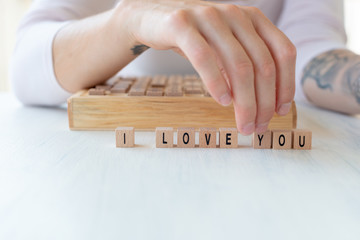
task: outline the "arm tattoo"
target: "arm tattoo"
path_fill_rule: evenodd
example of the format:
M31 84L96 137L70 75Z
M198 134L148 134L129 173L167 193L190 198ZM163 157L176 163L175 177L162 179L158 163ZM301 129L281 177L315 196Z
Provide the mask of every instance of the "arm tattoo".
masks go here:
M312 80L316 82L318 88L322 90L328 90L334 93L334 84L337 79L342 78L341 81L342 89L343 93L354 97L360 105L360 57L354 58L354 54L346 50L334 50L325 53L315 58L308 64L304 70L303 76L301 80L302 87L306 83L304 82ZM343 74L339 75L340 72L343 72Z
M312 79L316 81L318 87L322 89L326 89L333 90L333 85L337 72L349 61L349 57L335 50L334 51L330 51L319 56L315 58L308 64L304 70L304 73L301 82L303 86L307 79Z
M149 49L149 47L143 44L139 45L136 45L132 48L131 48L133 55L137 56L138 55L139 55L148 49Z
M357 63L347 70L345 74L346 76L346 81L344 81L343 88L351 93L351 95L355 97L358 103L360 104L360 62L357 62Z

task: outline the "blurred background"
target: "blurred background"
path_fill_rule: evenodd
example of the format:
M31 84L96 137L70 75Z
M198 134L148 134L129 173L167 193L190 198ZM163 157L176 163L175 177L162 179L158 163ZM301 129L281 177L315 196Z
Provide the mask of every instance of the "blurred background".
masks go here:
M0 92L10 91L10 84L8 80L8 74L9 60L14 47L17 26L21 18L31 4L31 0L0 0ZM354 51L360 54L360 16L359 12L360 8L360 0L345 0L345 13L346 27L348 34L348 47Z

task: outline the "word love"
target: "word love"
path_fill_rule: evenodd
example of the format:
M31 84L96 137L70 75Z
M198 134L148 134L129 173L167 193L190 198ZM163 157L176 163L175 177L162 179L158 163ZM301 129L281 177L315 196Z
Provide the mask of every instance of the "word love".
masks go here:
M252 145L254 149L290 149L307 150L311 149L312 141L312 132L307 130L296 130L269 130L264 133L254 133ZM217 148L217 134L219 131L219 148L238 148L238 132L236 128L220 128L218 132L216 128L200 128L199 133L199 148ZM156 130L156 148L171 148L175 147L174 140L174 129L170 127L158 127ZM196 148L195 139L195 128L177 128L177 148ZM134 147L135 143L134 132L134 127L120 127L116 129L116 147Z

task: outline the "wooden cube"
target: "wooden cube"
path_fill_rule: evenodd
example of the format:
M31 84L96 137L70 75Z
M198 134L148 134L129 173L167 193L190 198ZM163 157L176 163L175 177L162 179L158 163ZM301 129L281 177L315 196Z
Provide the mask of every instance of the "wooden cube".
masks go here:
M220 148L237 148L238 146L238 132L236 128L221 128L219 129L220 135L219 141L220 145Z
M194 148L195 146L195 129L193 128L178 128L177 135L177 147L182 148Z
M121 148L129 148L134 147L135 143L134 132L134 127L119 127L115 129L116 137L116 147Z
M272 131L270 130L265 131L267 132L261 133L254 133L253 136L253 148L256 149L271 149L272 147Z
M290 130L273 130L272 133L273 137L272 146L273 144L273 149L282 150L287 150L292 148L292 131Z
M133 86L129 91L128 95L131 96L144 96L146 91L146 88L140 87L135 87Z
M182 90L176 91L170 90L166 90L165 92L165 96L174 97L178 97L183 96L183 94Z
M107 91L105 90L110 90L112 86L108 85L98 85L94 88L97 89L101 89Z
M157 127L156 130L156 148L173 148L173 137L174 133L173 128L169 127Z
M91 89L89 89L88 94L91 95L105 95L106 93L107 92L103 89L99 89L93 88Z
M308 130L304 130L294 129L293 132L293 148L297 150L310 150L312 147L312 132Z
M147 92L146 90L146 95L149 96L163 96L163 89L161 88L148 88Z
M199 135L199 147L202 148L216 148L216 135L217 131L216 128L200 128Z
M164 75L156 75L158 76L154 76L151 82L151 87L165 87L167 80L168 77Z

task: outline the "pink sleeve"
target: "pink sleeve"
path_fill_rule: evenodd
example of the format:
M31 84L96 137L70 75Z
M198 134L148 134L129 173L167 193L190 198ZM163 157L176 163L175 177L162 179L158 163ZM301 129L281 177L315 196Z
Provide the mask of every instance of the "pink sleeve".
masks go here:
M346 48L346 36L344 24L343 8L343 0L284 0L284 6L282 15L278 23L278 27L287 35L297 48L298 53L296 77L296 100L305 100L301 85L301 78L304 67L309 63L309 61L320 54L330 50Z
M101 1L93 0L39 0L34 3L29 11L23 19L18 29L16 46L12 58L10 70L10 76L13 90L20 101L28 105L41 105L50 106L64 103L71 94L65 91L59 84L54 74L52 49L53 41L58 31L65 25L72 21L86 17L111 8L115 4L115 0L105 0Z

